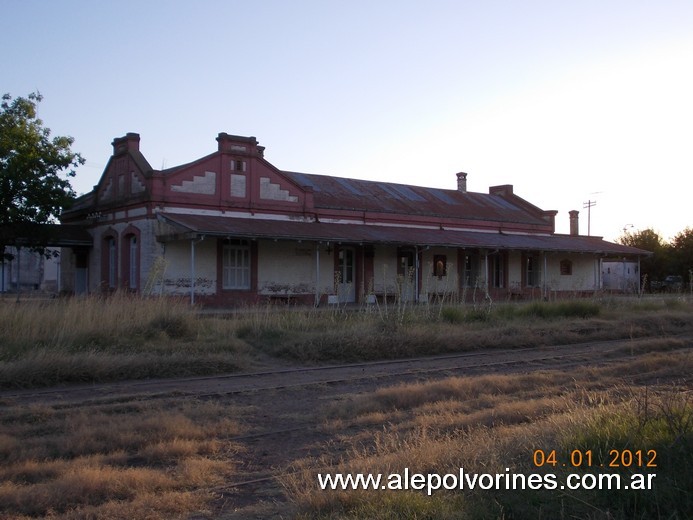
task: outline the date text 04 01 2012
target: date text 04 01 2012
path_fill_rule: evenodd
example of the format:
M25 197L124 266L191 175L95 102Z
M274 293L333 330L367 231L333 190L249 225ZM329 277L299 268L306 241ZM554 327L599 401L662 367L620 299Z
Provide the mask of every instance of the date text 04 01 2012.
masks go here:
M569 452L564 459L560 459L557 454L556 450L551 450L547 451L540 449L533 451L533 462L536 467L550 466L553 467L559 466L580 467L607 467L612 468L627 467L656 468L657 451L653 449L645 450L613 449L608 452L607 460L601 461L594 458L592 450L585 450L575 449Z

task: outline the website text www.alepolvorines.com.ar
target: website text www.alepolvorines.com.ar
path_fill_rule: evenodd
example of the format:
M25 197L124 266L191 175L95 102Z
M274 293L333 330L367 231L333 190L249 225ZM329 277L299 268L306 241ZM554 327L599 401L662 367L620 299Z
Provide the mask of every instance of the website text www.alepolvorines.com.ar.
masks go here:
M651 473L634 473L630 475L623 475L616 473L571 473L564 477L551 473L533 473L528 475L512 472L507 467L504 473L470 473L459 467L458 473L437 474L433 473L413 473L406 467L402 473L318 473L317 478L321 490L424 490L429 495L438 490L522 490L526 489L567 490L590 489L611 490L625 489L642 490L651 490L657 474Z

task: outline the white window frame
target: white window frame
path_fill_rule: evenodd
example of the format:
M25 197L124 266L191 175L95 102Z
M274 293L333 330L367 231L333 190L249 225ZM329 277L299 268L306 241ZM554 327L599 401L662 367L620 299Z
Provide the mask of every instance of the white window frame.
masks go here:
M541 274L540 261L538 256L534 255L527 255L526 259L525 272L526 287L539 287L541 284Z
M222 251L222 288L226 290L249 290L251 287L251 257L250 244L246 241L235 241L232 243L223 244Z
M231 160L230 164L230 168L232 172L247 172L246 161L234 159L235 160Z

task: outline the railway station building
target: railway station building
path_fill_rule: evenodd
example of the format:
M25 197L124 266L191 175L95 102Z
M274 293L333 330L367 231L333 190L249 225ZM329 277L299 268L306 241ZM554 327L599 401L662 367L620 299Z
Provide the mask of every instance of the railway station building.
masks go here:
M570 212L570 234L555 233L556 211L540 209L515 193L512 185L491 186L486 194L467 191L467 173L450 174L452 190L280 170L264 158L264 149L255 138L219 133L215 151L192 162L156 171L140 151L140 135L129 133L113 140L113 152L97 185L62 216L62 224L86 230L92 241L62 248L60 287L74 293L100 293L121 290L138 293L188 296L192 302L216 306L237 306L274 301L305 304L369 304L391 299L421 303L443 298L453 301L531 299L590 294L603 289L602 262L616 260L636 263L648 252L609 242L599 237L579 235L578 211Z

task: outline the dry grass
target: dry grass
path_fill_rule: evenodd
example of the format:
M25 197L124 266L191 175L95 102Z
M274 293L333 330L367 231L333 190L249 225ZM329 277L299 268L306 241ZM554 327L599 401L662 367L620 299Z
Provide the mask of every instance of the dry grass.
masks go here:
M579 369L568 373L557 371L529 374L483 376L395 386L366 395L351 396L326 409L326 428L342 433L341 442L352 447L325 455L321 459L297 461L294 473L283 480L288 494L299 506L305 518L592 518L596 519L657 518L684 518L693 503L687 491L693 483L693 399L690 395L693 360L689 353L653 353L598 369ZM320 491L317 485L316 472L402 474L407 467L413 473L457 474L460 467L469 472L505 474L506 468L515 473L529 474L541 471L531 463L534 449L555 450L562 455L576 448L603 454L611 447L638 449L656 449L665 462L657 470L658 487L653 493L615 492L608 496L595 491L564 492L560 491L439 492L428 498L422 493L395 491ZM644 389L634 385L634 381L656 379L678 384ZM556 474L564 474L564 468L551 468ZM358 425L357 433L348 434Z
M693 329L689 302L624 305L606 301L598 307L567 306L555 311L543 307L451 308L408 308L387 316L376 312L250 310L228 319L199 316L182 301L132 299L120 296L108 299L69 300L45 304L0 302L0 381L2 386L35 386L65 382L199 374L231 370L248 364L257 351L306 362L399 357L482 348L509 347L599 339L655 336L647 346L637 342L620 353L630 360L601 368L462 378L382 389L369 395L347 397L325 412L325 432L333 432L335 441L322 458L295 461L297 473L284 479L287 492L308 517L329 518L563 518L658 518L646 507L625 495L608 514L611 499L597 495L441 493L429 498L419 493L328 493L316 491L315 468L330 467L345 471L400 471L407 466L418 472L455 473L460 466L479 472L503 471L506 467L529 474L532 450L646 443L670 457L669 469L691 468L690 401L681 404L656 385L673 381L689 392L693 365L690 355L672 352L687 347L683 339L668 336ZM230 439L240 431L228 408L209 402L178 400L154 404L143 402L112 404L86 410L44 406L5 408L0 419L0 516L10 518L167 518L206 514L212 488L229 479L238 448ZM675 493L690 483L690 471L680 472L685 480L675 482L663 467L663 490L646 500L677 512L691 504ZM637 385L655 385L645 399Z
M271 355L305 363L391 359L490 348L509 348L544 345L556 345L595 340L664 336L693 331L693 320L690 302L680 301L674 305L663 302L621 302L574 301L570 302L513 304L481 308L473 306L433 306L407 307L399 313L384 314L375 312L315 311L298 311L278 313L251 313L237 317L236 334L255 348Z
M505 375L501 374L470 377L453 377L435 381L415 384L403 384L379 389L368 395L350 396L336 404L326 408L326 413L329 418L356 420L362 415L381 414L411 410L423 410L438 409L446 414L455 409L462 415L494 407L499 403L507 404L510 399L523 403L536 400L544 401L548 395L556 397L569 394L569 401L584 400L580 395L587 391L596 391L611 389L627 380L637 382L641 376L653 379L687 381L693 384L691 377L693 362L688 353L670 354L652 353L610 366L595 368L579 368L569 371L537 371L525 374ZM680 340L674 340L675 345L682 347ZM662 342L655 340L653 344L657 347Z
M17 303L3 299L0 304L0 318L2 325L2 340L11 344L15 350L32 347L37 344L43 347L65 349L83 349L120 346L125 347L133 339L154 339L160 332L171 338L181 338L193 334L193 316L189 311L189 307L182 300L158 298L147 299L131 296L121 292L106 298L97 296L47 301L25 301Z
M106 298L94 297L38 302L0 301L0 387L34 387L76 382L97 382L158 377L176 377L229 372L252 367L256 360L267 355L302 363L336 362L399 358L487 348L510 348L597 340L651 336L664 337L682 332L693 332L693 315L690 302L675 300L641 302L583 301L486 306L443 306L429 305L396 307L386 312L369 309L314 309L280 310L261 307L246 309L231 316L201 315L185 301L166 298L137 298L122 293Z
M17 303L0 299L0 387L34 387L76 382L96 382L157 377L175 377L237 371L250 365L250 346L236 337L228 320L208 320L199 318L186 302L173 299L146 299L117 294L108 298L93 297L39 302L29 301Z
M88 410L32 406L5 410L0 421L0 509L3 518L43 517L70 518L169 518L203 510L211 498L208 490L226 481L233 473L233 460L237 447L229 439L240 431L230 416L234 411L217 404L180 401L164 403L165 411L156 404L136 403L106 406Z

